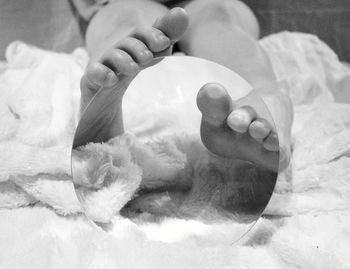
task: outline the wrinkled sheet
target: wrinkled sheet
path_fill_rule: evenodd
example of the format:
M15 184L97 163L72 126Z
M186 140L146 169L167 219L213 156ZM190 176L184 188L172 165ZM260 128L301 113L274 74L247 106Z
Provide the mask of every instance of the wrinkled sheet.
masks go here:
M235 245L230 244L235 232L231 224L208 225L203 223L169 218L157 225L141 221L138 226L129 220L116 216L114 229L108 233L93 226L82 216L76 216L82 209L75 195L70 175L70 148L78 118L79 96L79 80L87 60L86 52L79 48L71 54L59 54L40 50L18 42L10 45L7 51L7 62L0 65L0 122L5 128L0 129L0 215L0 268L138 268L345 268L349 266L350 235L350 106L347 102L346 90L350 85L350 71L324 43L310 35L284 32L266 38L260 42L269 54L282 89L291 97L294 107L293 142L293 155L291 167L280 176L265 215L270 217L261 219L250 234Z

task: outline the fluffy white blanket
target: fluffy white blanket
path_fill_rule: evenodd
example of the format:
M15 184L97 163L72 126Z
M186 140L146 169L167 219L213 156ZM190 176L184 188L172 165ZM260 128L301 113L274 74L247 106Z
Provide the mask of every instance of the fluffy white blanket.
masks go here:
M350 107L347 92L350 86L350 71L323 42L310 35L291 33L280 33L260 41L270 57L282 87L292 98L295 112L293 130L293 159L291 168L280 177L269 205L265 212L270 218L261 218L247 237L232 246L232 240L239 229L238 225L230 223L208 225L199 222L167 218L158 225L139 220L138 225L122 217L115 217L113 230L106 232L89 223L83 216L76 214L83 211L75 195L71 180L70 161L72 139L78 118L79 80L88 59L82 48L69 55L43 51L18 42L11 44L7 51L7 62L0 64L0 147L2 153L0 157L0 268L223 268L350 268L350 147ZM119 190L122 197L130 195L130 184L121 183Z

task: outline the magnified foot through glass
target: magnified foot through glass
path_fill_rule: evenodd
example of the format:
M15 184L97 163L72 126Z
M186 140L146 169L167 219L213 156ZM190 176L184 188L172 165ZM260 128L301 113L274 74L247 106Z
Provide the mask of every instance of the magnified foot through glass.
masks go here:
M155 65L144 70L131 78L122 95L115 88L109 87L100 89L82 114L76 133L72 153L72 170L75 189L87 217L97 223L110 223L115 216L129 217L137 222L148 221L158 221L165 217L172 217L198 220L211 223L232 221L245 224L245 229L239 232L241 236L248 231L260 216L269 201L277 179L279 163L279 144L276 128L266 105L258 96L250 94L251 88L247 82L230 70L217 64L198 58L183 56L173 56L159 59ZM123 124L115 137L108 137L111 132L110 123L118 117ZM194 69L197 77L190 73Z

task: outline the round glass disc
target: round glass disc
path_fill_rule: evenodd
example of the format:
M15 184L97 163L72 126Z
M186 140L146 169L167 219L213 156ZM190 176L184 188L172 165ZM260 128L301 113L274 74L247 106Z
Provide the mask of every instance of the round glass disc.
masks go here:
M102 88L95 96L82 114L75 136L72 152L72 173L75 190L88 218L98 224L108 224L117 216L128 217L137 223L152 222L160 222L165 218L193 219L206 223L239 223L241 228L232 242L237 240L248 231L261 215L269 201L277 179L279 163L279 145L277 133L272 117L265 103L246 81L234 72L220 65L203 59L186 56L171 56L159 59L158 63L142 71L133 79L113 88ZM271 128L269 136L274 133L274 145L267 150L264 146L264 139L253 138L248 128L246 132L236 132L229 122L231 112L240 108L245 114L253 109L252 122L263 119ZM224 91L228 96L221 96Z

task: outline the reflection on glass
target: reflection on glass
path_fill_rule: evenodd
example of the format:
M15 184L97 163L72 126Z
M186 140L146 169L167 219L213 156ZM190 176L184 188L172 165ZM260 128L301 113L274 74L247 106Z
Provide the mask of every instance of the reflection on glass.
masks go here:
M84 112L76 132L72 154L72 172L76 192L88 218L98 223L108 223L116 215L120 214L135 220L157 221L165 216L200 220L209 223L227 221L246 224L239 235L243 235L260 216L269 201L277 179L279 159L279 145L275 127L269 111L263 101L257 95L249 94L251 88L241 77L220 65L201 59L190 57L171 56L165 58L158 64L141 72L131 83L123 98L123 109L121 109L120 95L116 89L101 89ZM263 139L253 138L249 128L246 132L235 132L229 121L231 112L241 107L243 114L252 112L252 121L263 119L270 124L271 129L265 136L271 140L269 149L263 146ZM109 129L114 119L121 116L122 111L126 132L108 140ZM254 108L253 112L248 109Z

